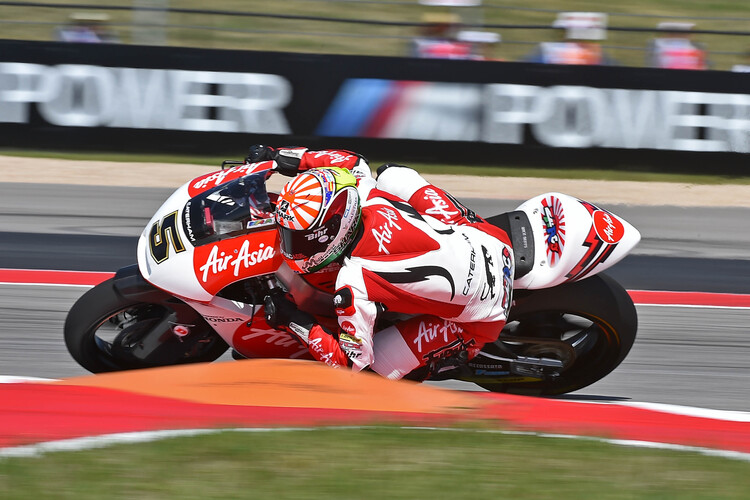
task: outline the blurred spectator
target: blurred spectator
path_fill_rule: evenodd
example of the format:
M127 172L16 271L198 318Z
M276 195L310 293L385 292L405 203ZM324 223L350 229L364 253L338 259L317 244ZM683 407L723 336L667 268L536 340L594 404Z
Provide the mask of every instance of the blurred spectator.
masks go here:
M709 69L705 49L691 40L692 30L695 24L680 22L661 22L657 27L663 34L651 41L647 49L647 59L646 64L651 67L670 69L683 69L702 70Z
M472 43L458 40L458 29L460 25L458 17L452 14L436 14L426 14L423 18L423 22L418 36L413 39L411 55L414 57L425 58L458 59L470 59L472 54Z
M65 42L90 43L116 43L119 41L115 33L109 29L108 24L110 20L109 16L105 14L93 13L76 13L71 15L68 23L57 30L57 40Z
M493 32L489 32L468 30L458 31L457 38L458 41L467 43L471 45L470 58L480 60L500 60L494 56L494 48L500 44L501 38L499 34Z
M743 72L750 73L750 50L745 53L744 57L745 59L745 63L743 64L737 64L732 67L732 71L735 72Z
M556 42L542 42L537 49L522 60L526 62L532 62L552 64L597 65L613 65L617 63L605 54L601 48L600 41L606 39L607 15L603 13L589 12L560 12L552 26L564 30L563 40Z

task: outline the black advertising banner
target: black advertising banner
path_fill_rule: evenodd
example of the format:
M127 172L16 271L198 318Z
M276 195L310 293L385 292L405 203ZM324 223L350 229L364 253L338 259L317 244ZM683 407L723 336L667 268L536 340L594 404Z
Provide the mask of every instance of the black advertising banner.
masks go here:
M0 147L242 155L250 143L353 148L373 158L396 161L449 161L483 164L597 165L606 168L625 164L731 173L743 172L750 145L750 74L615 67L563 66L503 62L344 56L109 45L0 41Z

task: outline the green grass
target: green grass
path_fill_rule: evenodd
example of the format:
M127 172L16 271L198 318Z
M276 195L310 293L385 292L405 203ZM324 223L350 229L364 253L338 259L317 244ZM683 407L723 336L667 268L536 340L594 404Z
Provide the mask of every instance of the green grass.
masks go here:
M703 174L655 172L648 169L629 168L615 169L569 168L558 169L537 167L500 165L496 166L466 166L439 164L414 163L408 165L422 173L439 174L459 174L483 176L498 176L573 179L623 181L660 182L679 182L695 184L740 184L745 185L750 184L750 176L732 176ZM239 146L238 150L221 157L164 155L129 153L87 152L69 152L41 150L36 151L0 149L0 155L39 158L55 158L82 161L109 161L143 163L175 163L214 166L218 169L222 161L228 159L242 159L246 149ZM375 168L381 164L392 159L369 158L371 166Z
M93 451L52 453L38 458L19 458L0 460L0 499L111 499L218 498L371 499L542 498L569 499L746 498L750 487L750 463L683 452L637 449L594 442L465 431L415 430L393 428L367 428L258 433L229 432L136 445L119 445Z
M172 13L168 17L167 44L176 46L377 55L404 55L416 28L408 26L377 26L233 16L196 15ZM557 11L605 11L611 13L609 26L654 28L658 22L681 17L718 18L697 20L697 29L747 31L750 8L745 0L628 0L624 2L608 2L553 0L537 0L531 4L519 1L485 0L479 20L487 24L551 25ZM257 0L215 0L209 4L202 0L182 0L168 3L172 8L223 10L418 23L426 12L437 12L439 8L418 5L417 0L396 2L355 2L300 0L273 2ZM0 19L8 24L0 24L3 38L39 40L53 39L55 26L65 22L69 14L83 9L67 9L10 7L0 6ZM727 69L743 60L739 54L750 49L750 37L698 34L695 38L708 46L715 69ZM552 30L498 29L504 41L491 55L496 58L516 60L528 53L536 42L553 39L558 35ZM623 64L639 66L644 62L643 50L652 34L610 31L604 45L622 47L608 52ZM124 43L132 42L132 14L127 11L108 11L115 29ZM119 0L92 0L85 3L109 6L128 6L132 3ZM657 17L624 16L620 14L652 15Z

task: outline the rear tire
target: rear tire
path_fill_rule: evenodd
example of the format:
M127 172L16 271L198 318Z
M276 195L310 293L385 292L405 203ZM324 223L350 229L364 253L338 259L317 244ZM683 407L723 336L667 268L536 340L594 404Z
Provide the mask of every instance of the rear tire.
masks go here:
M617 367L627 355L635 340L637 328L637 314L632 300L626 290L613 279L605 275L597 275L587 279L547 289L518 292L506 326L501 335L542 338L565 341L574 346L576 357L573 363L556 378L535 382L501 383L476 383L489 391L531 395L556 395L576 391L601 379Z
M228 349L228 345L199 314L182 301L156 289L144 300L129 299L119 293L112 278L87 291L73 306L67 316L64 328L64 335L66 346L71 355L81 366L94 373L189 363L214 361ZM174 325L189 325L189 333L182 338L174 333Z

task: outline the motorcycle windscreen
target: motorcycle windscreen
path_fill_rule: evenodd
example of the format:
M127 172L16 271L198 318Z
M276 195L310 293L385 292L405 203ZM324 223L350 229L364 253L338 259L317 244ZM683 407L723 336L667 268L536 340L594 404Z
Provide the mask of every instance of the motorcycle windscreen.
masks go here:
M183 226L192 244L197 247L228 238L232 238L260 230L264 230L274 225L273 210L265 185L265 172L260 172L239 178L193 197L187 202L183 211Z

